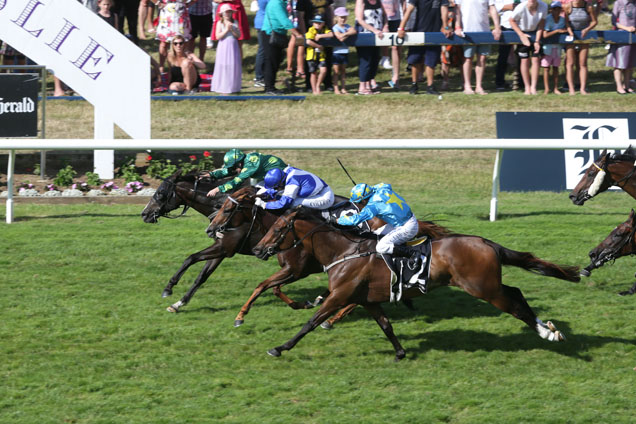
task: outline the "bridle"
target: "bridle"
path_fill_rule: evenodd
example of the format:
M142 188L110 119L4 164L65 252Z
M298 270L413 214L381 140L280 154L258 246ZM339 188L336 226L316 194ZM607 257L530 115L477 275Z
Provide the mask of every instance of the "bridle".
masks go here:
M327 222L322 222L314 227L303 236L299 237L295 230L295 222L298 218L298 212L289 220L284 216L280 216L278 219L284 221L286 225L282 229L277 237L266 250L267 256L273 256L281 251L280 246L291 231L295 241L293 243L289 248L283 250L292 249L300 245L305 239L313 234L321 227L330 224Z
M631 230L628 236L623 239L619 245L610 251L611 252L600 259L603 260L603 264L611 261L615 261L619 256L618 256L622 249L629 244L633 244L636 231L636 226L633 225ZM633 256L636 255L636 251L632 250L629 254Z
M179 195L176 189L176 184L174 181L167 179L161 179L166 183L173 187L172 188L168 200L165 201L165 204L169 203L174 197L179 197L183 200L188 200ZM187 203L184 203L183 209L179 215L175 216L169 215L170 211L159 214L155 213L155 218L159 216L164 217L170 219L176 219L184 216L186 212L191 208ZM196 194L199 180L195 178L194 184L193 188L187 190Z
M615 181L613 180L609 171L609 166L606 162L602 168L593 161L592 167L593 165L598 171L598 172L594 180L588 189L584 197L584 200L588 200L596 195L600 192L600 187L606 177L609 179L609 186L615 185L623 189L628 180L632 178L636 172L636 161L633 165L632 169L625 176L620 179Z

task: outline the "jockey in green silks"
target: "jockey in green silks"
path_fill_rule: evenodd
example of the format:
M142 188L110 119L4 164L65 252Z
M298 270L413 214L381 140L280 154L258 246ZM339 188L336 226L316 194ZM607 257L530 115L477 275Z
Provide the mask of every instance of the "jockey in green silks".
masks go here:
M222 185L211 190L207 194L208 197L215 197L219 192L223 193L232 191L246 180L252 178L262 181L266 174L269 170L277 168L283 170L287 165L283 160L275 156L254 152L246 154L239 149L230 149L224 156L224 164L222 168L208 173L212 179L219 179L234 174L238 174L233 179Z

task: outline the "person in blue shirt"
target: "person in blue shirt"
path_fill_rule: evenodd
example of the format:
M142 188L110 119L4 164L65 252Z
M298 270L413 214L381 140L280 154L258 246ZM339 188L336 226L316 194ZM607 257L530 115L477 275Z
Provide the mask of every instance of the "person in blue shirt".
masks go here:
M383 232L387 233L377 242L376 249L377 253L410 258L416 261L420 257L408 247L403 244L417 235L418 231L418 221L403 197L394 192L390 184L381 183L371 187L364 183L355 185L351 191L350 202L360 204L363 208L359 213L352 215L339 217L337 223L344 226L355 226L376 216L386 222L388 228Z
M288 165L284 170L277 168L269 170L265 176L264 181L264 186L265 190L261 193L266 193L273 197L279 197L275 200L271 201L265 201L259 197L256 198L256 205L262 208L270 210L285 209L299 205L314 209L324 210L333 205L334 201L334 194L330 187L320 178L311 173ZM279 196L275 196L276 192L282 188L282 194Z

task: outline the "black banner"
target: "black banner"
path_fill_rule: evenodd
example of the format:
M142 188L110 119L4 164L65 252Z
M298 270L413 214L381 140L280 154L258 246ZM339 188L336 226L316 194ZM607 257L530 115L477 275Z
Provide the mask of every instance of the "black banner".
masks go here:
M517 138L550 139L574 139L578 140L616 138L627 140L636 138L636 113L614 112L610 113L570 112L496 112L497 137L511 139ZM504 150L501 164L500 191L560 191L571 190L584 172L601 152L587 149L569 150Z
M37 109L38 92L40 87L39 74L0 74L0 137L38 137L38 132L37 128L38 124Z

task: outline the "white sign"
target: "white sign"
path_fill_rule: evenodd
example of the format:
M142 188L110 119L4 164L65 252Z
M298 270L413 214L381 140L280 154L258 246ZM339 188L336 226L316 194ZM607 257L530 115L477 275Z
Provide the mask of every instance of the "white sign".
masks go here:
M64 81L93 105L105 119L115 123L132 138L150 138L150 57L97 15L75 0L0 0L0 38L39 64L52 69L57 77Z
M604 140L613 142L629 140L629 130L628 119L600 119L578 118L575 119L563 118L563 131L565 142L574 142L578 145L584 144L587 139L592 143L597 144L598 140ZM568 190L573 189L580 180L581 177L597 158L593 149L584 149L582 150L565 150L566 186Z

